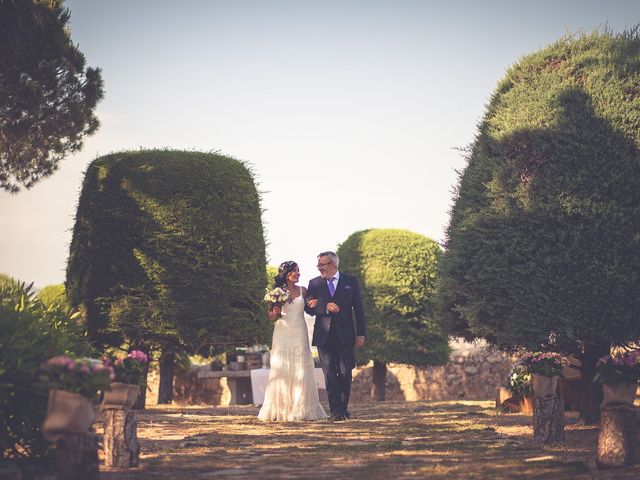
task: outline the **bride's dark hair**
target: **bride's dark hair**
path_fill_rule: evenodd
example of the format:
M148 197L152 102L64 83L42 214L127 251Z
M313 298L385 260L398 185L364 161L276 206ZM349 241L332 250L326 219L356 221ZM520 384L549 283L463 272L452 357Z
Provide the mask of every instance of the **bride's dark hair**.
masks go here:
M281 263L278 269L278 273L275 277L275 287L287 288L287 278L288 274L298 268L298 264L293 261L286 261Z

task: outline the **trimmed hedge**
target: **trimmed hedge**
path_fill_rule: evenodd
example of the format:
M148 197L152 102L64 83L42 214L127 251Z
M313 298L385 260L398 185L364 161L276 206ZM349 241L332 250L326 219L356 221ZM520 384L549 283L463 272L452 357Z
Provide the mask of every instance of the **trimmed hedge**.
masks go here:
M640 234L640 38L637 31L618 34L607 32L570 36L520 60L507 73L491 99L465 169L462 173L447 234L446 252L441 263L440 299L448 328L454 333L483 338L505 349L555 350L579 354L598 344L594 351L608 351L608 345L632 342L640 338Z
M392 229L372 229L357 232L348 237L336 252L340 258L340 271L356 275L360 281L367 324L367 338L364 348L356 350L359 364L365 364L371 359L385 364L391 362L422 366L447 363L449 351L447 336L443 335L435 319L432 301L435 288L437 262L440 255L440 247L436 242L422 235L408 231Z
M259 198L251 171L241 162L223 155L195 152L155 150L117 153L96 159L87 170L80 198L67 269L67 293L71 304L82 306L92 342L102 346L120 346L124 341L134 346L150 348L171 344L188 351L207 354L222 350L225 344L248 344L264 335L268 326L261 304L266 264L264 239Z

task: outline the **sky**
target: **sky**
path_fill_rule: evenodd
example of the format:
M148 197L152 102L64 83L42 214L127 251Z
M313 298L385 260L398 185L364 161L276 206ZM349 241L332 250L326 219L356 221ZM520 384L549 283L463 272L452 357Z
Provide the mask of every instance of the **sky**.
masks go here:
M492 91L511 65L569 33L604 28L620 31L640 23L639 0L438 1L387 0L300 1L260 0L147 0L67 0L72 38L86 57L88 66L101 68L106 94L96 111L102 127L86 140L83 149L63 160L57 173L15 196L0 191L0 271L40 287L63 282L77 203L85 169L97 157L122 150L156 148L215 151L249 162L261 194L269 264L275 265L290 259L300 263L302 285L316 275L316 253L334 249L356 231L372 228L404 228L443 242L458 173L466 165L462 149L472 144Z

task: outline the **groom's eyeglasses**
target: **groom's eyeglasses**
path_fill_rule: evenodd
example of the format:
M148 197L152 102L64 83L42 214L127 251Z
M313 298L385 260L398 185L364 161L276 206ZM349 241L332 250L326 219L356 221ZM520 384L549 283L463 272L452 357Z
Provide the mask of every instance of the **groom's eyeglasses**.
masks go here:
M320 269L326 266L331 264L333 262L328 262L324 263L319 263L317 266L318 269Z

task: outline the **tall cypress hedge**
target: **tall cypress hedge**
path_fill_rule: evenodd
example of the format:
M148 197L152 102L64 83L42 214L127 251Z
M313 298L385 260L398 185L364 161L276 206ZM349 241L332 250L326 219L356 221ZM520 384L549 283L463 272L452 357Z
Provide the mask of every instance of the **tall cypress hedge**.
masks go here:
M593 415L597 415L595 392L589 388L596 360L611 347L640 339L640 96L640 38L636 31L619 34L608 32L569 36L518 61L501 80L489 104L458 187L447 235L446 252L440 266L440 299L450 331L486 339L505 349L553 350L576 355L582 360L585 394ZM581 413L589 420L589 408Z
M268 327L261 308L266 264L260 200L251 171L241 162L223 155L193 152L154 150L116 153L96 159L88 168L80 197L68 262L66 288L70 303L82 306L92 343L102 347L128 345L150 349L167 345L190 352L211 353L222 350L225 345L249 344L260 339Z
M436 265L441 252L438 244L425 236L405 230L387 229L371 229L354 233L339 247L340 271L356 275L360 281L367 324L367 335L365 346L357 351L358 362L362 364L374 360L374 382L371 395L378 400L384 400L384 379L386 375L386 364L391 362L422 366L447 363L449 350L447 337L442 333L434 314L433 298L436 282Z

